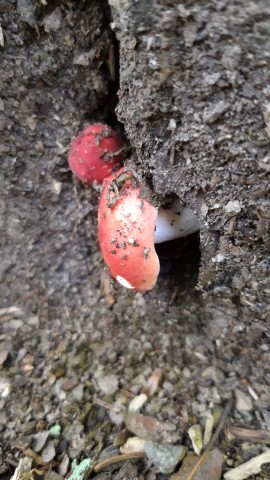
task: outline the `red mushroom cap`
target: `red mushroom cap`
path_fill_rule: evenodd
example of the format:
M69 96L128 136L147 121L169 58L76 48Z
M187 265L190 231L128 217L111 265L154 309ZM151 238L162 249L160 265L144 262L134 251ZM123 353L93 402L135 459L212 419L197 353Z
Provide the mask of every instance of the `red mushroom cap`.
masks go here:
M158 210L148 201L140 196L140 187L132 172L122 169L105 180L98 210L98 222L100 247L105 261L110 270L113 277L123 286L143 292L151 289L155 285L160 269L159 260L154 247L154 233Z
M122 160L122 152L124 145L120 136L110 127L104 124L99 124L88 125L71 144L68 154L68 160L70 168L74 174L81 180L85 181L90 184L96 183L101 185L106 177L111 175L114 168L121 166Z

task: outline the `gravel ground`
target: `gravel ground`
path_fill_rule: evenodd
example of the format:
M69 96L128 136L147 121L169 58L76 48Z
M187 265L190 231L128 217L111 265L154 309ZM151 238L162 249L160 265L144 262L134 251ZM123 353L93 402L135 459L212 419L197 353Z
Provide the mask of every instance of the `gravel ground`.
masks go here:
M269 314L268 206L269 184L267 156L268 143L259 142L254 146L259 173L253 175L252 194L253 204L247 204L247 190L243 190L243 174L237 177L237 170L247 150L241 150L229 181L222 169L218 174L224 181L219 192L214 179L212 197L202 195L215 168L214 160L205 166L205 183L199 182L193 170L189 174L190 190L184 193L202 218L207 215L200 235L160 247L161 271L156 287L146 294L133 293L113 283L104 267L97 242L97 218L98 192L76 181L67 167L67 152L70 142L84 125L92 121L106 121L122 134L130 148L132 165L147 174L160 198L181 188L177 146L175 164L171 170L159 155L155 165L151 153L156 134L168 142L168 131L162 133L163 115L148 116L156 96L156 76L146 75L152 88L142 96L138 80L145 65L145 45L130 43L135 30L123 28L123 17L129 26L131 12L137 26L149 17L127 9L127 2L113 2L114 25L106 1L52 2L0 0L1 28L0 115L1 195L0 202L1 254L0 277L0 476L8 480L22 459L31 459L19 479L62 480L74 469L74 461L94 460L96 470L88 469L72 478L82 480L88 476L101 480L168 479L173 473L162 473L157 461L162 455L156 452L152 460L129 458L121 463L114 461L100 470L96 467L105 459L119 455L119 447L127 438L126 424L133 435L166 447L172 455L172 446L184 446L193 453L194 447L187 432L189 427L199 424L203 434L213 419L213 433L222 412L228 413L221 426L221 434L215 443L222 455L224 472L268 450L270 429ZM248 35L252 24L255 37L254 50L264 43L269 24L269 8L259 14L254 3L248 1L241 33ZM229 184L245 208L240 219L232 215L227 222L213 205L224 197L223 203L230 201ZM140 413L126 414L130 402L138 397L142 390L148 394ZM252 109L262 133L265 128L262 113L264 109L254 93ZM218 455L207 468L206 479L220 479L220 459ZM267 93L265 56L256 67L261 73L257 88ZM211 258L228 251L229 246L233 252L221 273L219 262L211 263ZM226 129L214 135L228 135L224 156L237 142ZM270 475L266 465L253 479L268 479ZM136 99L140 99L146 118L138 118ZM234 120L242 135L242 111L235 107L239 116ZM204 148L209 139L207 130L205 145L193 139L195 150ZM216 15L215 32L223 24L224 16L220 14L220 26ZM255 86L254 61L249 72ZM241 82L234 86L237 98L239 86L249 88ZM148 415L159 421L152 428ZM230 83L220 88L227 93L232 87ZM152 126L147 136L143 130L146 124ZM169 170L167 186L162 175ZM159 90L158 99L169 97ZM246 431L232 430L236 427L246 427ZM223 12L226 17L226 2L222 2ZM179 475L172 480L187 478ZM172 58L177 58L172 47Z

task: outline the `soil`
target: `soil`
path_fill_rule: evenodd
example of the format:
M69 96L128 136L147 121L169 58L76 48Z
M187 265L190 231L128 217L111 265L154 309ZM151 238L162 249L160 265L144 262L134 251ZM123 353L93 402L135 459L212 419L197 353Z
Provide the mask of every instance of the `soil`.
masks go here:
M270 8L269 1L157 1L109 0L64 1L0 0L1 29L0 112L1 197L0 336L0 475L9 480L21 457L30 456L46 477L54 472L60 480L70 472L72 461L90 458L97 461L118 452L117 436L123 427L123 418L116 415L111 405L126 406L158 368L163 374L159 388L142 409L143 413L174 424L178 436L169 440L193 447L187 435L187 428L197 423L203 428L210 413L222 409L230 399L234 401L226 423L243 426L257 431L270 429L270 375L269 366L270 274L269 251L270 241L269 158L270 130ZM201 221L201 234L160 247L161 272L156 287L146 294L134 293L113 283L104 267L97 240L97 211L99 192L73 179L67 164L67 151L71 141L86 123L105 121L122 133L129 148L129 162L147 181L160 203L174 194L194 209ZM224 471L260 454L265 448L265 441L234 441L225 433L225 425L218 446L225 456ZM102 479L169 479L142 459L111 466L103 473L91 472L92 477ZM266 468L255 479L270 478ZM59 424L60 434L51 430Z

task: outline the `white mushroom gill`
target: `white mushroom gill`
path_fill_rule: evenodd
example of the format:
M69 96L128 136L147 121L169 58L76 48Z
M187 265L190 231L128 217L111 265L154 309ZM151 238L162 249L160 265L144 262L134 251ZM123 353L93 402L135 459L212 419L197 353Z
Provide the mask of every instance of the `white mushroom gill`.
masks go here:
M160 243L172 240L177 238L184 237L193 233L194 233L200 229L200 224L198 219L192 210L188 207L184 207L181 203L180 199L175 199L167 209L159 208L158 213L154 235L154 243Z
M126 279L119 275L117 275L116 278L117 282L123 286L129 289L134 289L134 288Z

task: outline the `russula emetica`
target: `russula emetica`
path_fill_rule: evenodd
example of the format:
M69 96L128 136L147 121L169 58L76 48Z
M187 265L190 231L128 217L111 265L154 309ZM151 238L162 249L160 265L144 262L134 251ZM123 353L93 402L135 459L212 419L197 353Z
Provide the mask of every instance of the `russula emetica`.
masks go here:
M102 185L104 179L110 176L114 170L121 167L123 155L124 145L120 135L107 125L100 123L89 125L74 139L70 146L68 154L68 160L69 166L75 176L81 180L93 185Z
M128 288L143 292L151 289L155 285L160 269L159 260L154 247L154 232L158 211L156 207L140 196L140 186L131 172L122 169L105 180L100 200L98 214L98 223L100 247L105 261L113 277L122 285Z
M103 189L100 200L98 214L99 243L105 261L112 275L122 286L142 292L152 289L156 282L160 268L159 259L154 244L186 236L199 230L199 222L192 210L188 207L183 207L179 199L173 200L164 207L158 209L148 200L142 196L139 182L132 172L122 168L104 181Z

